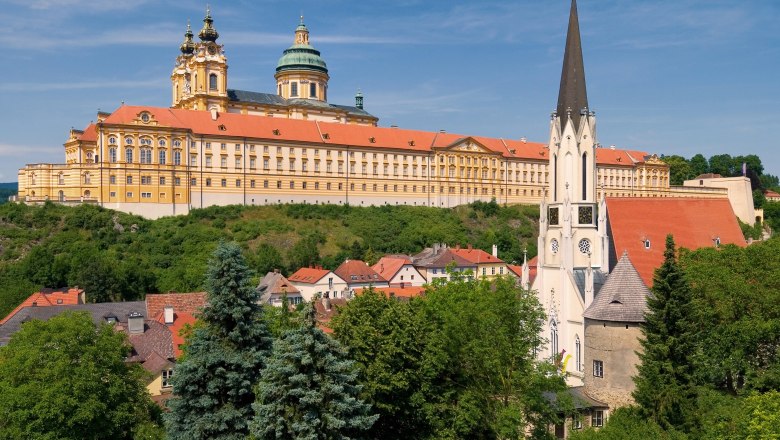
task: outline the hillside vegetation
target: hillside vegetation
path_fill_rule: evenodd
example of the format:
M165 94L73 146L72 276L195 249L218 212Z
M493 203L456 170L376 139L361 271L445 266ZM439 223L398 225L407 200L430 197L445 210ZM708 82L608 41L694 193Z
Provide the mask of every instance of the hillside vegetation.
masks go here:
M141 299L148 292L187 291L201 290L207 258L220 240L236 241L242 246L245 256L258 275L278 267L285 275L303 265L320 264L327 268L335 268L346 258L357 258L372 262L385 253L415 253L436 242L474 246L490 251L493 244L498 245L500 257L507 261L522 261L523 248L527 246L529 258L536 254L538 206L500 206L494 202L479 202L451 209L403 206L357 207L326 205L289 205L254 207L232 206L195 210L188 215L151 220L93 206L66 207L50 203L39 207L13 203L0 206L0 315L5 315L32 292L41 287L79 286L86 289L89 302Z

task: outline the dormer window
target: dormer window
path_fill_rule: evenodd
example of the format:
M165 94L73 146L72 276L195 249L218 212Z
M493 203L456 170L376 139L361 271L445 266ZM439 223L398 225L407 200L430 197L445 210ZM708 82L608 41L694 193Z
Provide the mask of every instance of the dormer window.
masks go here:
M649 250L651 247L651 243L649 239L645 239L643 243L646 250Z
M720 246L721 242L720 238L718 237L717 237L713 240L716 248Z
M142 112L144 113L141 113L140 117L142 121L142 122L147 123L150 121L150 114L146 112Z

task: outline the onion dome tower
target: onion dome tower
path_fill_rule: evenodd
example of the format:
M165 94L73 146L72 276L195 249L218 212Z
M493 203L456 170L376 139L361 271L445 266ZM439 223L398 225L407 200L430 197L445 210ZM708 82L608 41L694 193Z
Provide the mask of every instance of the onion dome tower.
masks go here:
M193 41L193 37L194 35L191 29L189 22L188 22L184 40L180 47L180 50L183 55L188 56L192 55L194 52L196 47Z
M207 7L206 15L203 20L204 25L203 26L199 33L199 38L204 42L215 42L219 35L215 28L213 26L213 20L210 14L210 9L211 8Z
M307 99L321 101L327 101L327 87L329 78L327 66L319 51L309 44L309 32L301 16L300 23L296 29L294 43L284 51L277 65L275 77L277 84L277 91L280 96L286 99Z

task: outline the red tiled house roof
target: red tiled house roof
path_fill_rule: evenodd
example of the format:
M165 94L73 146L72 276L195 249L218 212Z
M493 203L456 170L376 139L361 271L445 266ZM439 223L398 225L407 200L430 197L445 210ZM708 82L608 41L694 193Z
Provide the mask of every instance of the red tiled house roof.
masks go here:
M375 265L371 266L371 268L386 280L391 280L403 266L412 262L410 257L402 256L386 256L381 258Z
M346 260L333 272L348 283L353 283L360 282L364 283L369 282L386 282L386 279L382 277L374 270L364 262L360 260Z
M450 252L474 264L503 263L503 260L500 259L485 251L480 249L473 248L469 247L464 249L456 248L450 248Z
M62 289L43 289L31 295L4 318L0 321L0 325L2 325L17 313L24 307L45 307L57 305L65 305L82 304L85 302L84 289L70 288L66 290Z
M721 244L747 245L728 199L666 198L607 198L606 202L612 251L609 260L616 262L616 256L626 251L633 265L639 273L643 281L648 287L652 286L653 271L662 264L666 235L672 233L677 247L692 249L716 246L716 239ZM645 244L649 239L649 247Z
M373 289L378 292L384 293L388 297L409 298L422 296L425 292L426 288L423 286L406 286L404 287L374 287ZM356 295L361 295L367 288L360 288L355 291Z
M287 278L290 282L295 282L311 284L315 284L329 273L330 271L326 269L318 268L310 268L301 268L293 274Z

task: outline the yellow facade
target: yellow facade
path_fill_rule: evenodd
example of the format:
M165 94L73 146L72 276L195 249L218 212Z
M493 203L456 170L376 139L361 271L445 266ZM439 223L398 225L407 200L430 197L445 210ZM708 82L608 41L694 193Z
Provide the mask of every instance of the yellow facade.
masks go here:
M30 164L19 171L19 201L38 204L47 200L70 204L91 203L153 218L187 213L192 208L233 204L256 205L286 203L373 205L408 205L450 207L479 200L506 203L539 204L550 179L548 151L543 145L502 139L473 138L446 134L375 127L378 119L362 109L362 95L358 95L355 107L336 106L326 103L328 74L324 62L310 45L308 31L302 23L296 30L294 43L281 58L275 75L278 89L274 95L228 89L227 61L208 13L200 34L202 42L194 43L189 28L172 74L172 108L201 112L219 125L227 113L255 119L240 122L248 127L265 124L280 118L306 121L317 136L304 139L275 131L251 136L203 132L195 123L159 122L161 109L139 108L131 117L120 120L107 113L97 114L97 123L83 131L72 130L65 144L65 164ZM597 182L599 196L667 196L726 197L725 189L669 187L669 167L655 157L622 162L598 161ZM325 123L352 124L376 131L343 134L342 138L329 137ZM294 82L305 97L294 98L291 88ZM374 141L406 136L406 141Z

